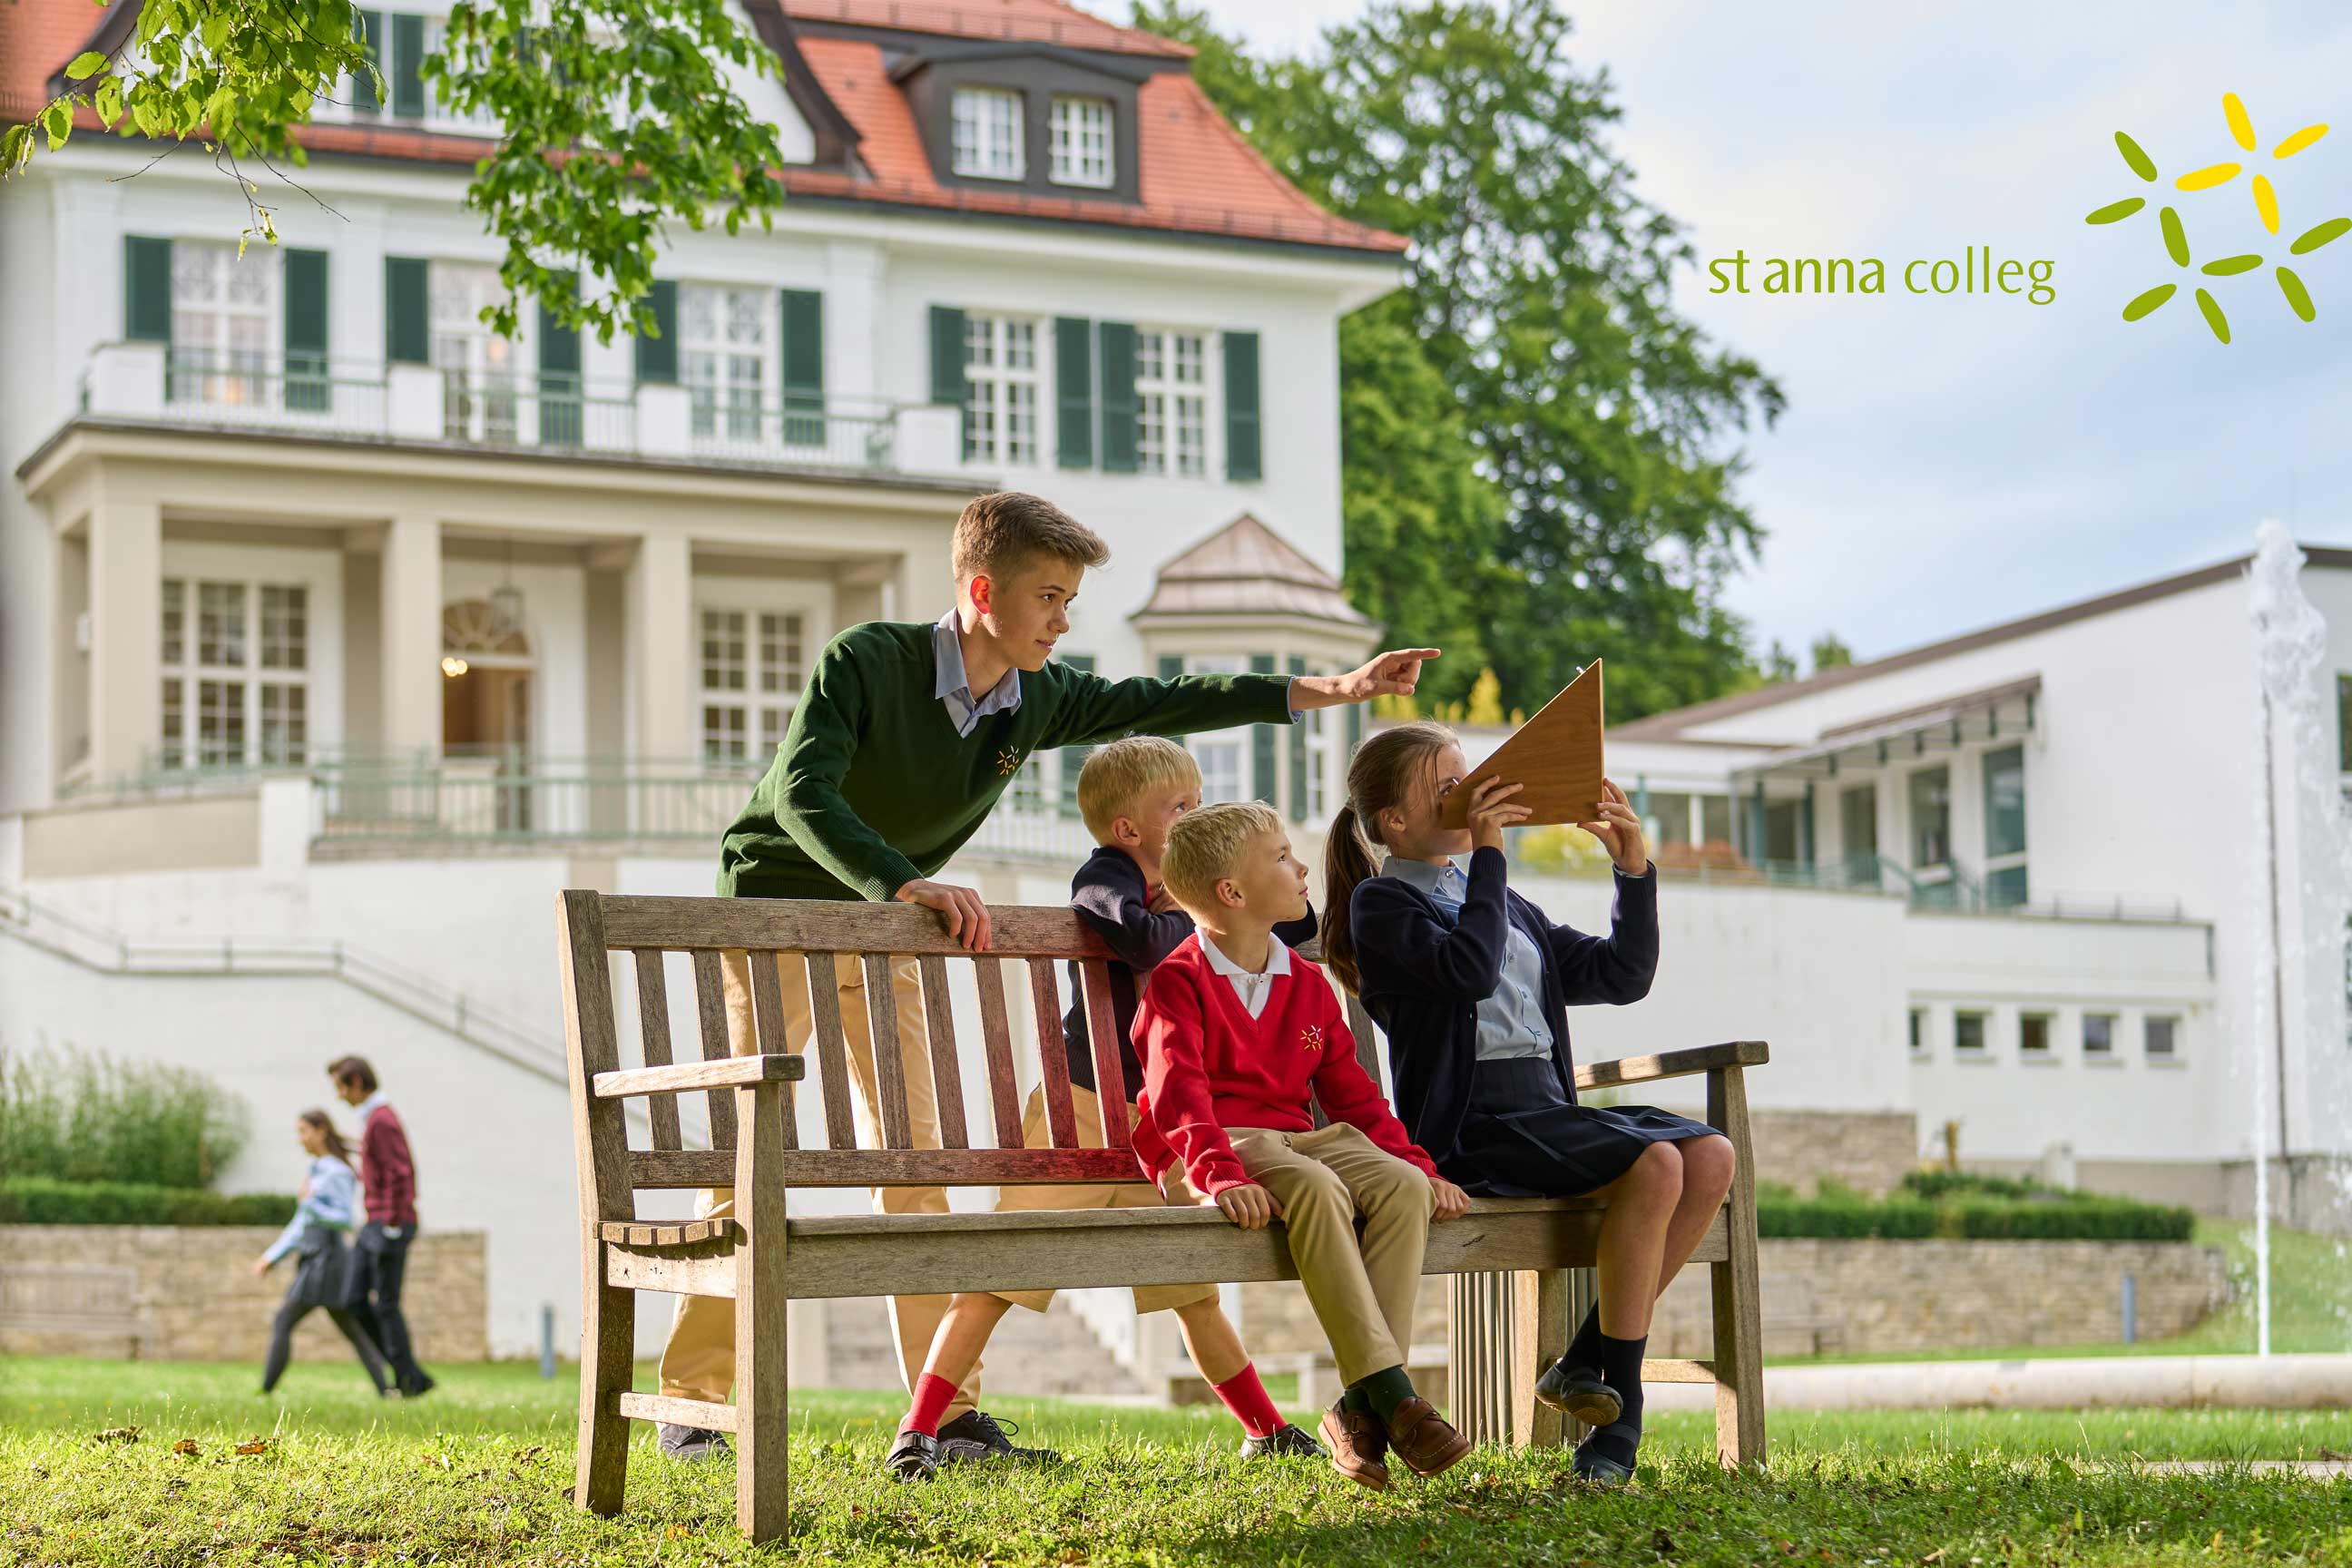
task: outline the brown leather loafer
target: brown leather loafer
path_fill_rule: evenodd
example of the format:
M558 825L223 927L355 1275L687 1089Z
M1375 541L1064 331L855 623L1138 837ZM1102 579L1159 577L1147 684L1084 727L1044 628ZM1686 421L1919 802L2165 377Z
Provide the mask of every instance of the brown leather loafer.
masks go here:
M1379 1419L1368 1412L1349 1412L1335 1406L1324 1412L1318 1426L1334 1468L1349 1479L1378 1492L1391 1488L1391 1475L1384 1462L1389 1439Z
M1387 1425L1391 1447L1418 1476L1430 1477L1444 1472L1469 1454L1473 1443L1444 1420L1425 1398L1416 1395L1399 1404Z

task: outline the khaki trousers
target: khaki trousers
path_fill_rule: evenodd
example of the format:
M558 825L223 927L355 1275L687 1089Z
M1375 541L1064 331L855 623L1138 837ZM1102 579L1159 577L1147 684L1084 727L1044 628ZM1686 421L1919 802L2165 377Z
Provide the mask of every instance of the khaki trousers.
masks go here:
M661 1393L668 1396L725 1402L734 1381L733 1302L723 1299L681 1295L659 1368ZM894 1008L907 1088L909 1127L916 1148L938 1149L941 1144L918 964L911 957L892 962ZM836 981L855 1099L852 1113L860 1147L881 1148L877 1080L862 963L855 955L836 955ZM890 1301L892 1333L905 1384L910 1394L950 1297L942 1294L897 1297ZM722 953L723 992L731 1053L757 1054L749 957L740 950ZM777 963L787 1050L806 1052L813 1037L806 965L799 953L765 955ZM873 1189L876 1211L883 1214L949 1213L948 1196L942 1188L896 1186ZM943 1418L952 1420L972 1407L978 1396L980 1366L976 1362ZM733 1190L717 1187L702 1194L696 1212L706 1217L731 1215ZM803 1091L817 1091L814 1070Z
M1317 1317L1333 1349L1340 1381L1348 1384L1405 1362L1434 1199L1428 1177L1415 1166L1381 1151L1358 1130L1342 1122L1302 1133L1242 1127L1224 1130L1245 1171L1281 1204L1292 1257ZM1197 1202L1178 1163L1162 1174L1162 1185L1171 1203ZM1355 1223L1360 1214L1365 1223L1360 1242Z
M1023 1210L1064 1212L1168 1206L1172 1201L1144 1178L1139 1164L1132 1184L1041 1184L1001 1188L997 1212ZM1215 1284L1138 1286L1131 1290L1137 1313L1179 1309L1219 1297ZM1094 1090L1073 1083L1071 1092L1079 1145L1087 1148L1105 1148L1100 1102ZM1051 1141L1043 1088L1033 1089L1024 1112L1023 1142L1028 1148L1049 1148ZM1055 1289L993 1291L1009 1302L1043 1313L1049 1308ZM1139 1115L1131 1104L1127 1109L1131 1127Z

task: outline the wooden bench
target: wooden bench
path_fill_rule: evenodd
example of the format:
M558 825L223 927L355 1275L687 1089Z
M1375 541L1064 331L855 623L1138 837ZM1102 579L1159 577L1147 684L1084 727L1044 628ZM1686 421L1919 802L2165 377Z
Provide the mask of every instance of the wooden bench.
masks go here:
M1213 1208L787 1217L786 1195L793 1187L944 1186L1139 1180L1124 1118L1108 1117L1107 1149L1080 1148L1061 1028L1057 966L1079 964L1099 1084L1121 1083L1103 944L1067 908L994 908L994 952L972 956L954 945L930 910L890 905L611 896L578 890L560 894L561 952L583 1230L582 1380L576 1506L609 1516L623 1506L629 1419L678 1422L734 1435L739 1526L755 1542L782 1537L787 1523L787 1300L1043 1287L1076 1288L1296 1279L1283 1230L1241 1231ZM1754 1194L1743 1069L1768 1058L1762 1044L1743 1042L1580 1068L1584 1089L1706 1073L1710 1120L1738 1149L1739 1178L1694 1259L1711 1266L1716 1353L1712 1363L1651 1361L1645 1378L1716 1384L1719 1455L1727 1466L1761 1461L1764 1447ZM1591 1265L1603 1205L1581 1199L1475 1201L1468 1216L1431 1227L1424 1273L1513 1276L1519 1344L1556 1351L1570 1337L1568 1270ZM636 1289L732 1298L737 1373L732 1405L632 1392ZM917 1148L896 1034L891 956L918 959L944 1148ZM834 954L862 957L880 1089L882 1148L856 1147ZM786 1046L773 952L805 955L825 1146L800 1147L793 1099L806 1062ZM1501 1339L1478 1330L1489 1403L1514 1415L1508 1429L1522 1442L1560 1442L1560 1420L1533 1403L1534 1353L1496 1356ZM982 1142L969 1126L949 983L950 963L972 966L993 1140ZM1020 1052L1035 1051L1052 1146L1024 1148L1006 963L1025 971L1033 1027ZM750 951L759 1054L730 1058L721 994L721 952ZM732 1185L735 1217L683 1223L638 1219L636 1192ZM685 953L702 1060L673 1060L667 954ZM626 952L635 978L641 1066L624 1067L610 955ZM710 1149L684 1147L677 1096L709 1093ZM649 1149L631 1149L624 1101L649 1096ZM1470 1398L1456 1365L1454 1400Z

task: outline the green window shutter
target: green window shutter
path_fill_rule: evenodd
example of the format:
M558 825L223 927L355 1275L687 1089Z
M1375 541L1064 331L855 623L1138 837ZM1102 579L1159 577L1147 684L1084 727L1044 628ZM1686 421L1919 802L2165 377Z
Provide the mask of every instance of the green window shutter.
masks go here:
M390 87L392 114L399 118L422 119L425 111L425 98L420 68L424 48L424 16L414 14L400 14L390 16L392 68L385 72Z
M1259 338L1257 333L1228 331L1223 334L1226 420L1226 465L1229 480L1256 480L1262 478L1261 395L1259 364Z
M1276 785L1277 739L1276 727L1261 723L1252 727L1253 760L1250 797L1276 805ZM1253 673L1270 675L1276 672L1276 658L1271 653L1250 656L1250 668Z
M124 240L124 336L127 341L169 343L172 333L172 240L165 238L129 236Z
M1096 747L1089 745L1063 747L1060 755L1060 781L1059 815L1066 819L1076 820L1081 818L1077 795L1078 778L1086 760ZM1096 669L1097 658L1091 655L1070 655L1061 660L1074 669L1090 673Z
M1137 471L1137 397L1135 384L1135 327L1129 323L1105 321L1098 324L1100 347L1101 466L1105 472L1132 473Z
M1289 768L1289 816L1293 821L1307 821L1308 808L1308 776L1309 760L1307 726L1304 717L1289 726L1288 764ZM1306 660L1294 655L1287 661L1287 673L1295 678L1307 674Z
M1345 707L1345 740L1347 750L1345 761L1346 766L1351 766L1355 753L1362 743L1364 725L1364 704L1351 703Z
M429 364L430 361L428 263L425 258L386 257L385 270L386 358L394 363Z
M678 378L677 284L673 281L655 281L645 302L654 322L655 335L641 331L635 338L635 375L638 384L677 384Z
M355 16L358 41L364 46L369 61L380 71L383 70L383 48L386 38L384 13L379 10L362 10ZM362 70L352 79L352 109L357 112L371 115L378 114L381 108L373 77Z
M785 289L782 293L782 349L783 440L790 445L822 447L825 445L823 310L823 294L814 290Z
M330 408L331 395L328 364L328 256L322 251L289 248L283 253L284 286L283 319L285 406L290 410L319 412Z
M1091 321L1083 318L1061 317L1055 321L1056 382L1057 457L1060 466L1071 468L1089 468L1094 463L1093 423L1094 419L1092 333Z
M967 398L965 312L956 308L934 305L929 310L930 341L930 402L961 407Z
M1181 655L1161 655L1158 662L1159 678L1162 679L1174 679L1184 674L1184 660Z
M543 299L539 304L537 323L539 383L538 393L539 443L551 446L579 446L583 440L583 411L581 391L581 356L577 330L562 324Z

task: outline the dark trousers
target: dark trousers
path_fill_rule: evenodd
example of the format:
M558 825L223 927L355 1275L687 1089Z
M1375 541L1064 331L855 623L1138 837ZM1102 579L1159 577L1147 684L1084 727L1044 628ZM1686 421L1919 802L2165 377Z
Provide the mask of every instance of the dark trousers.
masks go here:
M313 1304L300 1300L297 1290L290 1290L273 1321L261 1391L270 1392L281 1378L290 1356L292 1336L298 1324L313 1310ZM384 1356L353 1311L328 1307L330 1319L352 1345L380 1394L391 1385Z
M352 1293L352 1311L362 1329L379 1344L402 1392L410 1392L425 1381L425 1374L413 1357L409 1330L400 1302L407 1248L416 1231L405 1226L398 1237L388 1235L383 1226L372 1221L364 1225L352 1252L356 1280Z

